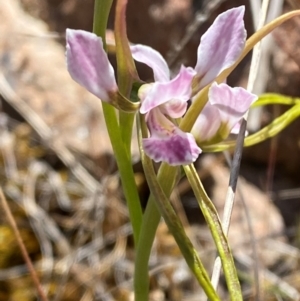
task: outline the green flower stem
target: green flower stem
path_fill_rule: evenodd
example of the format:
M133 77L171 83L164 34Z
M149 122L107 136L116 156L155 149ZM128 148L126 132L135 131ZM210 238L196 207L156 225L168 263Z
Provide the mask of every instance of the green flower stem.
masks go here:
M95 0L94 9L93 28L93 32L95 33L102 38L103 42L103 46L106 51L106 30L109 14L113 0Z
M148 301L149 281L148 266L151 250L155 236L158 225L161 217L160 213L155 202L153 194L151 194L148 200L147 206L145 210L141 227L140 238L136 250L134 281L135 301ZM162 164L159 170L157 177L159 184L160 182L161 187L166 195L169 196L175 184L176 177L178 173L178 168L172 167L166 164Z
M148 301L149 285L149 276L148 265L151 251L157 228L161 219L161 215L159 211L155 202L153 194L151 193L144 213L141 227L140 236L136 249L135 268L134 277L134 281L135 301ZM178 168L172 167L168 165L163 163L160 168L157 177L165 194L169 196L175 184L176 176L178 172ZM168 178L168 181L164 180Z
M132 167L130 155L128 152L128 146L126 147L122 138L115 109L109 104L102 102L104 116L108 132L111 142L118 167L125 196L129 211L130 218L132 225L135 244L137 244L139 237L142 220L142 212L139 197ZM93 31L103 39L103 44L106 45L105 40L105 33L108 17L112 2L112 0L95 0L94 23Z
M149 277L148 264L153 243L156 232L161 216L152 195L151 195L148 201L147 207L144 214L141 228L140 237L137 245L136 252L135 264L134 279L134 283L135 301L148 301L149 287Z
M142 214L141 205L138 193L133 171L132 167L131 160L127 152L122 140L119 128L116 114L115 110L110 104L102 103L105 120L108 132L111 142L118 167L124 192L125 197L127 201L130 219L133 228L134 240L135 244L137 244L139 239L140 234L140 230L142 222Z
M117 73L119 90L121 94L122 94L128 98L130 98L130 94L132 89L132 85L133 81L139 79L136 69L132 56L127 36L126 21L126 12L127 0L118 0L116 3L115 22L114 31L115 35L116 49L116 56L118 68ZM133 124L135 115L134 113L130 113L119 111L119 117L121 136L123 140L126 150L130 157L131 151L131 144Z
M120 111L119 114L120 130L122 139L128 155L128 157L131 157L131 151L132 131L134 122L135 114L136 113L129 113Z
M204 188L193 165L189 165L183 167L194 192L200 208L209 227L216 245L219 255L221 259L224 272L230 296L230 300L235 301L243 301L241 289L237 273L234 262L228 243L227 239L223 231L221 222L216 209L206 193Z
M283 105L289 105L291 106L300 103L300 98L292 97L279 94L271 93L267 93L260 95L257 101L254 102L251 107L252 108L261 106L278 104Z
M210 300L220 300L210 281L209 277L192 244L185 232L181 222L174 210L169 200L158 181L154 169L153 164L150 158L146 156L141 145L142 135L140 129L139 134L139 138L141 158L148 184L157 206L164 219L168 226L168 227L176 241L188 265L206 294ZM142 122L143 132L146 133L146 128L142 118ZM135 300L141 300L137 295Z

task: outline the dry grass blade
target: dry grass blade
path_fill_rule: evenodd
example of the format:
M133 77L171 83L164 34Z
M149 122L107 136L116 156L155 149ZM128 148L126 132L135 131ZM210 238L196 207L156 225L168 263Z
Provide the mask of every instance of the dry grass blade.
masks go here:
M1 124L0 128L1 138L0 143L0 147L4 161L5 171L6 175L8 179L16 180L16 182L19 178L19 173L17 167L16 160L13 149L14 147L14 139L10 132Z
M265 92L267 87L270 71L270 67L271 57L273 56L275 47L274 46L274 39L272 35L268 35L262 42L261 48L261 57L258 69L259 76L259 80L254 81L253 93L259 95ZM263 108L261 106L256 108L252 108L248 117L247 124L248 130L252 131L256 131L260 128L261 124L261 120ZM282 12L284 2L283 0L271 1L270 4L267 19L268 22L278 17ZM250 1L252 11L252 15L255 29L258 25L259 21L257 11L259 11L259 6L257 10L257 6L260 1Z
M226 236L229 230L230 222L232 211L234 205L234 201L239 171L241 159L244 138L246 130L247 120L247 114L243 119L240 130L237 140L230 176L228 189L225 202L223 220L223 229ZM260 42L254 47L253 54L250 69L247 91L252 92L258 69L260 56ZM264 0L262 3L259 21L258 28L259 29L264 25L266 18L269 0ZM214 284L217 288L221 267L217 259L213 272L212 278L215 282Z
M62 140L55 136L45 122L21 99L18 96L13 90L2 73L0 73L0 93L10 105L18 111L35 130L40 136L46 144L50 146L50 147L73 173L76 178L88 189L92 192L97 191L102 189L98 181L91 176L88 172L78 161L64 144Z
M0 188L0 198L2 207L5 213L9 223L13 230L17 240L19 246L23 257L25 261L31 276L41 300L45 301L49 301L40 283L39 279L32 263L25 246L22 239L16 223L14 218L11 212L1 187Z
M261 51L261 42L257 43L253 49L252 61L251 62L249 76L248 80L247 89L250 92L254 91L253 90L254 84L256 79L259 66ZM264 0L262 3L259 21L257 26L257 30L258 30L263 27L265 23L269 4L269 0ZM244 118L247 119L247 118L248 117Z
M68 241L60 230L58 226L55 222L44 209L39 206L36 202L35 193L35 188L37 179L39 175L43 175L45 171L43 164L36 163L30 167L26 182L24 184L24 192L22 205L25 209L26 213L32 222L33 229L37 231L35 232L42 234L37 236L44 242L47 242L48 236L57 246L58 250L61 254L66 255L71 252L71 248ZM47 244L47 243L41 245L44 246Z
M291 300L298 301L300 300L300 295L298 291L292 286L285 281L283 279L267 269L263 269L261 272L263 277L262 278L262 284L265 286L272 286L274 289L279 291L281 295L283 295L289 299ZM246 255L238 255L237 258L238 261L249 268L253 265L253 260L249 257Z
M244 210L247 223L248 230L251 242L252 254L252 255L254 262L254 284L255 290L254 294L257 301L261 300L260 280L259 267L259 261L257 247L257 240L256 242L253 226L252 220L250 216L249 209L245 200L244 197L243 191L237 187L237 190L240 196L241 203L243 207ZM225 156L227 156L227 162L230 167L232 163L229 152L225 152ZM231 177L232 180L237 184L238 173L237 175L236 173L235 177ZM236 144L238 145L237 149L242 149L242 145ZM241 160L242 153L240 154L240 158ZM234 170L234 167L231 169ZM242 140L241 143L243 142Z

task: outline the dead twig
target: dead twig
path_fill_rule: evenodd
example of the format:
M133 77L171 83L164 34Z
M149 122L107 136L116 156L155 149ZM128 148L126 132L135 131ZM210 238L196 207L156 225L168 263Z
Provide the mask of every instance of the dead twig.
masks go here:
M229 235L228 234L230 223L234 202L236 191L238 177L241 159L244 141L246 130L248 113L246 113L242 121L240 129L237 140L235 151L232 162L232 166L230 174L229 185L227 192L224 209L222 224L225 235ZM261 50L261 42L260 42L254 46L248 82L247 89L249 92L253 92L254 83L256 79L259 66ZM269 4L269 0L263 0L261 6L259 21L257 28L258 29L262 28L265 23L268 8ZM212 278L214 287L216 288L218 284L221 267L220 260L218 256L214 268ZM259 284L259 279L257 279L257 280Z
M8 205L7 201L4 195L2 188L0 186L0 196L1 204L6 216L9 223L12 228L17 240L17 242L21 251L23 257L25 261L35 286L40 297L43 301L48 301L48 299L42 287L37 274L35 270L33 265L26 248L24 244L17 225L15 220Z

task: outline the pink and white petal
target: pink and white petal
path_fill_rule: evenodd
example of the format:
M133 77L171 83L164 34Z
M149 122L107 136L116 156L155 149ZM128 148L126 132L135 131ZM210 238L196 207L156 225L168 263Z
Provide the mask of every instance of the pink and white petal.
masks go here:
M196 72L191 68L182 66L179 73L173 80L166 82L155 82L147 94L144 93L145 98L140 100L142 104L140 110L143 115L148 112L154 108L159 106L171 100L177 101L181 103L186 102L190 99L192 91L191 83L194 76ZM181 112L182 107L183 106L179 106Z
M245 9L243 5L229 10L219 15L211 26L201 38L197 54L197 63L195 69L197 72L197 77L200 79L199 90L211 82L225 69L233 65L243 51L246 39L246 32L243 19Z
M149 84L144 84L139 88L138 93L138 98L143 102L144 100L147 96L151 90L151 89L154 84L155 83L147 83Z
M208 102L205 106L196 120L196 121L191 131L195 138L198 143L205 142L203 141L208 141L215 137L221 125L221 117L218 109L213 106Z
M186 101L178 101L178 99L172 99L160 106L160 109L163 114L167 115L172 118L180 118L186 113L188 104Z
M240 121L243 116L249 109L251 105L258 97L241 87L237 87L233 88L225 84L221 84L213 83L209 91L209 103L213 106L219 110L220 115L222 123L227 125L229 131Z
M162 139L154 137L143 139L143 147L146 153L150 158L156 162L165 162L172 166L185 165L193 163L198 157L201 152L200 148L198 147L192 134L188 133L181 132L168 137Z
M115 78L114 70L108 59L107 55L103 48L102 39L96 35L87 31L66 29L66 40L67 44L66 49L67 64L68 70L72 78L78 83L84 87L90 92L98 97L103 101L109 102L111 93L112 94L118 90Z
M151 134L150 138L143 139L143 147L147 155L156 162L160 162L162 161L174 166L189 164L195 161L201 152L201 149L198 147L192 134L183 132L171 122L161 113L159 109L155 109L148 114L147 123Z
M234 134L236 135L239 134L240 129L241 125L241 122L239 122L235 124L231 130L232 131L229 133Z
M143 45L139 44L137 44L130 47L133 58L137 61L145 64L151 68L152 68L154 75L155 82L156 81L169 81L170 79L170 73L169 68L165 60L159 52L148 46Z

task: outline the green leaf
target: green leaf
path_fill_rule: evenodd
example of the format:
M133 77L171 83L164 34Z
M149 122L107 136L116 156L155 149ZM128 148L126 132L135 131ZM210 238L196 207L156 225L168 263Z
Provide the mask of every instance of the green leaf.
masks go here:
M183 166L190 184L193 190L197 200L200 208L212 234L216 246L221 259L226 281L230 295L230 300L235 301L243 301L242 294L240 284L238 278L237 273L234 262L227 239L223 231L222 225L220 220L216 209L214 205L207 195L203 186L193 165Z

